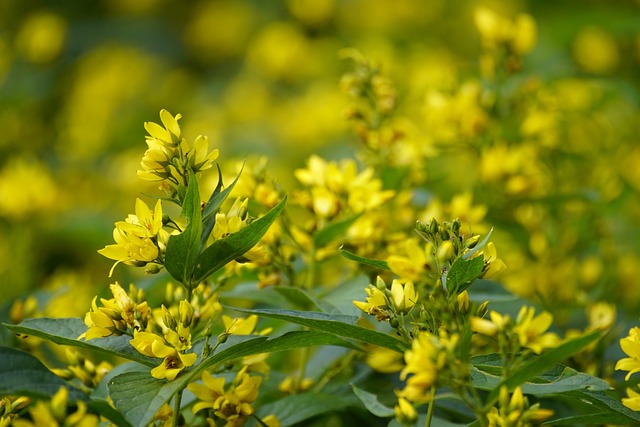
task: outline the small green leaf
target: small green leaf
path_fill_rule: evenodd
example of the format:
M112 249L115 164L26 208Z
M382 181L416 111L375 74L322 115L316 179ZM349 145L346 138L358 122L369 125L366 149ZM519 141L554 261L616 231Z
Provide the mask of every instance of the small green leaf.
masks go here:
M503 380L492 389L487 400L489 402L494 402L498 397L501 386L506 386L509 391L513 391L518 386L532 379L550 369L555 365L572 356L603 336L601 331L596 330L565 342L552 349L547 351L525 363L525 364L510 375L510 377Z
M380 260L371 259L359 256L355 254L344 249L340 248L339 251L342 256L350 260L379 269L384 270L390 270L390 269L386 261Z
M484 266L484 258L479 256L468 260L459 257L453 264L447 273L443 277L443 285L445 285L450 294L456 295L467 289L481 274Z
M215 222L215 217L222 203L225 201L236 184L242 172L243 166L241 170L231 184L222 191L223 185L222 173L218 165L218 182L203 210L202 217L203 229L201 241L201 249L205 246L207 240L213 229Z
M16 333L42 338L57 344L66 345L87 349L135 361L148 366L153 366L157 365L156 359L145 356L136 351L129 343L131 338L128 336L114 336L103 338L98 338L87 341L76 339L83 333L87 332L87 327L80 318L36 318L24 320L20 325L2 324L7 328Z
M193 282L197 283L202 281L231 261L243 255L259 242L262 237L268 230L271 225L281 213L286 203L286 196L282 201L263 216L248 225L237 232L215 242L201 253L197 260L193 277Z
M380 402L375 394L370 393L352 384L351 385L354 393L361 401L364 405L372 414L376 416L385 418L395 416L395 412L393 408L388 407Z
M337 239L344 236L351 225L362 215L358 214L341 220L331 223L326 226L314 234L313 241L316 248L320 248Z
M188 219L188 225L184 231L177 235L173 235L168 239L165 257L165 267L173 278L187 286L191 284L193 272L199 254L202 231L202 226L200 202L200 198L197 181L194 173L190 170L189 179L189 183L183 205L181 215Z
M483 240L468 252L464 254L463 254L462 258L466 260L473 256L476 252L486 245L493 231L492 227L490 230Z
M23 351L6 347L0 347L0 388L0 396L19 395L34 397L49 398L54 394L63 386L69 390L69 402L74 402L78 400L88 401L88 396L80 390L68 384L48 369L35 357Z
M355 325L359 317L355 316L315 312L288 310L250 309L230 308L236 311L258 315L270 318L278 319L320 330L344 337L391 349L398 352L404 352L408 347L405 343L386 334Z

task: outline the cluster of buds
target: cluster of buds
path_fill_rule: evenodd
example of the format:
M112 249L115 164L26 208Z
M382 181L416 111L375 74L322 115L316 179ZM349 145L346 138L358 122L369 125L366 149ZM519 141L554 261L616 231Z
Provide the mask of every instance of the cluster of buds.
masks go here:
M140 178L150 181L161 181L167 184L162 186L173 198L177 195L177 186L181 185L187 186L187 180L190 170L196 173L203 171L212 167L219 154L217 149L209 152L208 137L199 135L191 146L182 135L178 121L182 115L173 116L164 109L159 113L163 126L147 121L144 126L149 134L146 138L148 148L141 162L142 169L137 172Z
M26 407L30 404L31 401L30 398L23 396L9 396L0 398L0 426L4 427L12 425L12 420L17 418L19 413Z
M66 380L77 379L90 389L95 389L107 373L111 371L112 365L106 361L102 361L97 365L80 353L70 349L66 349L67 367L59 369L52 370L56 375Z
M117 282L110 285L110 289L113 295L111 299L100 298L101 308L97 304L97 296L92 300L91 309L85 316L84 321L89 329L79 337L87 340L115 335L133 335L134 331L141 331L146 330L152 318L152 314L147 302L143 291L136 289L134 285L130 285L130 290L128 295L124 290Z
M461 232L461 224L459 218L452 221L439 222L433 217L427 225L421 221L417 221L416 226L416 231L429 243L433 246L437 260L442 272L446 271L451 264L460 257L467 259L471 259L482 255L484 259L484 265L480 278L488 278L493 276L507 267L502 260L497 257L495 246L492 242L487 242L491 233L480 243L480 235L472 234L468 237Z
M487 415L490 426L515 426L538 425L548 418L553 415L553 410L541 408L539 403L531 405L518 385L510 395L506 386L500 388L499 402L498 400L499 408L493 406Z

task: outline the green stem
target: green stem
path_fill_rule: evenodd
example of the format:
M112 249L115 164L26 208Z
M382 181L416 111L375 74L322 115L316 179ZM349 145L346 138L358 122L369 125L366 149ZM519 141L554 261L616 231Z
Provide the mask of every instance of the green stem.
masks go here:
M172 427L178 427L178 421L180 417L181 401L183 390L184 389L180 389L177 393L175 397L174 408L174 415L172 425Z
M425 427L430 427L432 421L434 408L435 406L435 398L437 389L435 386L431 388L431 394L428 406Z
M316 274L316 249L315 244L312 243L311 248L309 252L309 260L307 280L306 289L312 289L315 284Z
M296 394L301 391L301 387L305 377L306 365L308 361L309 355L309 347L304 347L301 349L300 360L299 371L295 385L294 390Z

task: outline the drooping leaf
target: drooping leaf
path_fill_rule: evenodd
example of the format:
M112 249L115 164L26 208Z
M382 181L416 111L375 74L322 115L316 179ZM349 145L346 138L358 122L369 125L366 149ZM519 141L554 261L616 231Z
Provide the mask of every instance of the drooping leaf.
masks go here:
M337 239L344 236L349 228L361 215L357 214L342 220L331 223L326 226L314 234L313 238L313 242L316 248L320 248Z
M508 377L496 385L491 391L488 398L488 402L494 402L497 398L501 387L506 386L509 391L513 391L517 386L531 380L541 374L547 371L557 364L577 353L601 337L603 332L596 330L560 344L556 347L547 351L525 363Z
M576 390L603 391L612 388L605 380L583 373L562 365L555 365L551 369L520 385L523 393L538 396L558 394ZM471 374L473 386L483 390L492 390L501 382L502 360L498 354L477 356L472 359L473 366Z
M340 336L353 339L391 349L402 353L408 346L403 342L386 334L355 325L359 317L355 316L314 312L287 310L255 309L250 309L232 308L233 310L246 313L255 314L266 317L283 320Z
M486 245L493 231L493 227L492 227L484 239L468 252L463 255L462 257L466 260L472 257L475 253Z
M297 348L320 345L333 345L350 346L350 343L330 334L314 331L294 331L275 338L262 337L250 338L235 344L230 341L228 345L224 345L215 353L211 355L196 366L181 373L174 381L158 380L151 377L150 373L137 371L123 373L112 378L108 385L110 395L117 409L121 411L130 423L137 426L147 425L160 407L171 399L179 389L183 389L191 382L197 379L204 369L211 368L246 356L263 353L283 351Z
M586 423L582 425L592 425L601 423L604 420L603 424L612 425L640 425L640 413L632 410L623 405L617 393L610 391L599 391L582 390L563 393L562 397L566 399L570 399L575 409L576 416L565 417L557 419L551 419L544 423L546 425L576 425Z
M443 284L446 287L450 294L459 294L468 288L481 274L484 266L484 258L479 256L468 260L462 258L458 258L442 278Z
M248 225L235 233L231 234L227 237L217 240L210 246L203 251L197 259L192 282L197 283L204 280L229 262L243 255L259 242L262 237L268 230L271 225L281 213L286 203L286 196L282 201L263 216Z
M202 226L200 202L200 196L198 188L197 180L194 173L190 170L189 179L189 183L182 208L181 215L187 219L188 225L182 233L170 236L167 245L165 256L165 267L171 276L176 280L186 285L190 285L193 273L200 250L200 246L202 231Z
M63 386L69 389L68 402L74 402L78 400L89 401L88 396L80 390L68 384L52 372L41 362L35 357L30 354L23 351L7 347L0 347L0 389L0 396L14 395L47 398L51 397L54 394Z
M362 389L352 384L351 385L354 393L360 400L369 411L375 416L384 418L391 417L395 415L394 409L383 404L379 401L377 396Z
M371 259L359 256L355 254L344 249L340 248L339 251L341 255L350 260L379 269L384 270L390 270L388 265L386 261L380 260Z
M4 324L5 327L16 333L42 338L57 344L66 345L97 351L102 353L120 357L138 362L148 366L154 366L158 363L156 360L143 355L136 351L129 343L131 338L127 336L112 336L104 338L98 338L87 341L76 339L83 333L87 332L87 327L80 318L35 318L26 320L18 325Z

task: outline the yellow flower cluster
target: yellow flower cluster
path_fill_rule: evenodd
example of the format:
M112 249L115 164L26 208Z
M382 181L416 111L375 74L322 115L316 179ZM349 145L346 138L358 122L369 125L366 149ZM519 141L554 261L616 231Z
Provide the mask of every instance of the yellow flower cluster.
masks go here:
M40 400L28 408L29 417L15 416L7 416L5 415L0 418L0 425L6 426L23 427L58 426L62 425L72 427L97 427L101 424L99 417L88 412L86 403L82 401L75 402L77 408L75 412L69 414L67 411L68 405L68 389L63 386L52 397L49 403ZM13 402L10 407L15 411L26 403L20 398ZM7 399L2 399L3 404L7 404Z
M524 396L520 387L516 387L514 391L510 394L507 388L503 386L500 390L499 401L499 408L493 406L487 415L490 427L524 427L532 425L537 425L553 415L553 410L541 408L539 403L530 405L528 399Z

